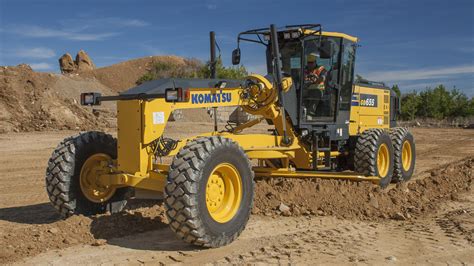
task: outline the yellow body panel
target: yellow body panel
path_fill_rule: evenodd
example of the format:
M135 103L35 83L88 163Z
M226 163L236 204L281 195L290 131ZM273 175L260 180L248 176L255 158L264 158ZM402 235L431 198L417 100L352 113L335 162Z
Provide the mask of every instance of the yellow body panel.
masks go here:
M357 135L370 128L390 128L390 90L366 87L355 85L352 97L352 103L350 116L349 135L353 136Z
M151 100L131 100L118 102L118 156L117 173L108 175L108 182L117 186L122 186L126 185L158 191L162 191L168 171L168 165L153 164L154 153L152 149L154 142L162 136L169 117L173 110L212 107L235 106L241 106L248 112L262 117L241 126L232 132L211 132L199 134L195 136L180 140L177 145L167 156L173 156L190 141L196 138L217 135L231 139L240 145L251 159L256 159L261 162L273 159L281 159L285 168L291 165L299 169L311 170L313 166L312 150L304 144L293 130L293 126L290 121L286 119L287 136L291 140L289 144L283 144L283 121L280 108L274 103L278 100L271 83L263 77L258 75L248 77L254 80L256 85L245 92L251 94L255 97L263 97L270 100L266 106L255 108L251 107L242 96L244 92L244 88L190 88L187 94L187 100L180 102L167 102L163 97ZM351 107L350 126L350 135L356 135L369 128L388 128L389 124L390 90L385 90L365 87L355 86L353 101L358 104ZM269 134L237 134L243 129L254 125L264 119L271 120L278 134L277 136ZM321 173L297 173L315 177L330 177ZM352 176L344 174L336 175L330 174L335 177L361 179L356 175ZM329 155L334 158L340 154L336 150ZM258 174L264 176L274 174L266 172ZM323 158L325 153L321 152L317 158ZM286 87L291 85L290 81L286 83ZM288 172L284 175L295 175Z
M321 35L323 36L336 37L340 37L348 40L354 42L358 42L359 40L358 38L344 33L334 32L323 31ZM305 30L306 35L307 34L310 34L316 31L312 30Z
M121 171L138 176L144 176L147 174L147 170L151 168L151 165L149 165L148 154L146 147L143 143L142 138L142 127L143 101L139 100L130 100L126 101L117 101L117 124L118 146L118 161L117 168ZM145 160L141 158L147 158Z
M164 98L160 98L144 102L143 107L143 143L148 144L162 135L169 117L172 111L180 109L187 109L212 107L238 106L243 104L240 95L242 91L240 88L220 89L209 88L207 89L189 89L190 94L187 102L166 102Z

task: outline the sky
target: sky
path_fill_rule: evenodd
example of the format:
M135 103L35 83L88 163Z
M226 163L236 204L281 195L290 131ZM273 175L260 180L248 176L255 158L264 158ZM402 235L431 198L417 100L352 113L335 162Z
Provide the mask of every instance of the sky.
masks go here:
M0 0L0 65L30 64L37 71L59 72L58 58L67 52L74 56L81 48L87 52L98 67L105 66L134 58L155 55L172 55L209 60L209 31L215 31L225 65L231 65L231 53L236 45L236 37L239 32L255 28L268 27L271 23L279 26L308 23L320 23L325 31L343 32L360 38L356 59L356 73L368 79L385 82L389 85L398 84L404 93L444 84L448 88L455 87L469 96L474 96L474 0L468 0L410 0L311 1L297 0L290 1L268 0L261 1L239 0L175 0L171 1L117 0ZM262 73L266 72L263 46L256 44L242 44L242 64L251 72Z

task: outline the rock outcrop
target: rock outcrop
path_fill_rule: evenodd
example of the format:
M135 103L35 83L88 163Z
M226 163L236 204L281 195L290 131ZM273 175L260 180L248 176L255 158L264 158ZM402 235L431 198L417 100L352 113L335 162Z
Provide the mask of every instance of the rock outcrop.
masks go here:
M76 56L75 63L79 71L90 70L96 69L95 68L95 66L93 62L89 56L84 50L80 50L77 54Z
M95 69L95 65L92 60L89 56L84 50L80 50L77 54L75 60L73 60L72 56L68 53L65 54L59 58L59 62L61 73L65 74L70 73L72 73L80 71L87 71Z
M75 71L76 69L76 65L72 57L69 53L67 53L65 54L59 58L59 62L61 73L71 73Z

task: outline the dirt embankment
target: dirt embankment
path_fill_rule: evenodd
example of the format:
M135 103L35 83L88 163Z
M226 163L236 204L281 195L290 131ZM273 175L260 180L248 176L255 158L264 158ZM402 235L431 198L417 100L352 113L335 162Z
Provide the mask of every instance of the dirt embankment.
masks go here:
M114 95L135 86L138 79L151 69L154 64L159 62L167 64L187 64L183 57L171 56L151 56L132 60L101 68L77 71L69 74L59 74L39 72L35 72L27 65L10 66L0 67L0 133L9 132L19 132L38 131L56 129L66 129L81 130L110 128L115 126L116 108L113 102L104 103L99 107L92 108L80 106L80 94L84 92L99 92L105 95ZM196 112L187 112L189 121L210 121L209 117L203 109Z
M80 77L87 78L94 78L101 83L117 93L128 89L135 86L138 79L151 70L154 64L158 63L178 65L185 65L187 64L184 58L176 56L150 56L126 61L106 67L99 68L89 71L83 71L78 73Z
M113 116L113 106L108 106L101 111L93 113L91 109L80 106L79 99L80 93L93 89L105 94L112 93L109 89L97 81L48 73L35 72L27 65L21 65L14 67L0 67L0 133L15 131L15 132L26 131L56 129L68 129L83 130L95 128L102 128L111 126L109 119Z
M261 180L256 183L254 214L269 216L323 216L330 215L347 219L379 221L386 219L405 220L416 219L436 209L443 200L456 199L460 193L470 193L473 176L474 158L470 158L453 163L432 170L429 177L419 180L388 190L382 190L372 184L364 182L358 183L313 179L283 179ZM68 219L32 227L20 228L7 233L0 240L6 248L0 250L0 263L11 262L27 256L32 256L53 249L61 249L79 244L100 245L105 244L107 240L146 231L155 230L166 226L167 221L163 214L163 207L155 202L132 202L128 211L119 214L94 216L93 217L75 216ZM465 234L467 239L472 243L472 230L468 228ZM279 211L281 202L289 207L288 211Z
M430 171L430 176L407 184L402 183L389 190L383 190L367 182L360 182L314 179L273 179L257 181L255 204L253 212L270 216L280 214L285 216L298 215L317 215L321 216L330 215L342 218L355 218L363 220L373 220L390 218L400 220L406 220L436 208L440 199L456 199L457 193L469 191L473 178L474 157L463 161L438 168Z

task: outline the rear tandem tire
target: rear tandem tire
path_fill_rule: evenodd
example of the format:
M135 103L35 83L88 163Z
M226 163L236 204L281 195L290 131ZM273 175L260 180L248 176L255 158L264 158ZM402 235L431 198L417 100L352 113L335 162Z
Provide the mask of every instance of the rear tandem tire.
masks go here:
M392 179L392 182L397 182L408 181L412 176L414 171L416 158L416 149L413 135L409 131L406 127L397 127L390 130L390 135L394 149L394 171Z
M394 152L390 136L386 130L374 128L376 129L369 129L365 131L358 137L356 145L354 163L356 173L357 172L369 176L377 176L380 178L379 185L383 188L389 185L392 179L394 164L393 156Z
M90 158L97 155L113 159L117 159L117 142L111 135L101 132L91 131L72 136L63 140L57 147L49 160L46 172L46 187L49 198L52 204L60 214L64 218L77 214L91 215L104 213L108 211L112 213L120 212L125 206L128 198L132 192L132 188L122 188L116 189L114 193L102 202L94 202L88 199L81 188L81 170L85 162Z
M168 183L165 189L165 202L166 214L172 231L176 233L177 237L191 244L204 247L219 247L229 244L239 236L247 224L253 204L254 182L254 176L249 159L241 147L232 140L218 136L200 138L189 142L186 146L181 149L172 161L168 178Z

